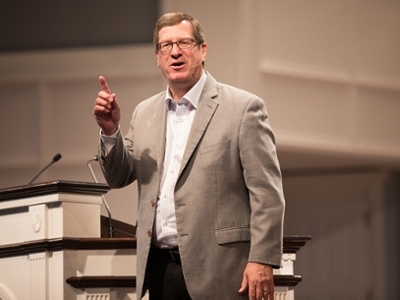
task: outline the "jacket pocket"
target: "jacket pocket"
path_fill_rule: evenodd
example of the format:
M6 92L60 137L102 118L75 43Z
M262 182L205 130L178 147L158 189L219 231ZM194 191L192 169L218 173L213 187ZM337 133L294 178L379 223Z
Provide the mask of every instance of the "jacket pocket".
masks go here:
M215 230L215 232L216 240L219 245L237 242L245 242L250 241L251 236L250 233L250 227L246 226L242 227L236 227L219 229Z

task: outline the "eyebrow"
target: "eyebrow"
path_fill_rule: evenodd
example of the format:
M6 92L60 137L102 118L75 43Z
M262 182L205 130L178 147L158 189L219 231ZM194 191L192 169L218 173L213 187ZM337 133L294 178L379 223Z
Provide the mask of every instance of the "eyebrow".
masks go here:
M177 41L179 41L185 39L190 39L195 40L195 38L190 36L191 37L182 37L176 40ZM159 38L159 43L172 42L174 42L170 39L168 39L164 41L161 41Z

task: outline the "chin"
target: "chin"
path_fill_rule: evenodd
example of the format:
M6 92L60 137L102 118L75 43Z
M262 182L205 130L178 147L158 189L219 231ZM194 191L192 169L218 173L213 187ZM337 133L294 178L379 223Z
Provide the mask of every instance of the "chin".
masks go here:
M185 72L181 72L183 73L175 73L170 75L170 81L177 82L183 82L188 80L189 78L188 74Z

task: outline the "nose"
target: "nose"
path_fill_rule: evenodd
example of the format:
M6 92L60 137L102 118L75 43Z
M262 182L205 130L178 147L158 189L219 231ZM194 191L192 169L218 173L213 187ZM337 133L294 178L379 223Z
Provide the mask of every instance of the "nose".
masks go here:
M182 50L181 50L177 44L178 43L174 43L173 42L172 47L170 54L175 56L176 55L180 54Z

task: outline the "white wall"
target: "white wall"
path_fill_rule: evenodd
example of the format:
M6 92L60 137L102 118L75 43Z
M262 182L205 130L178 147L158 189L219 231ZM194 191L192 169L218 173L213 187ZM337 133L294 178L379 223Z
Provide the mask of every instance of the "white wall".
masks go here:
M400 2L392 0L374 1L356 0L352 1L306 0L301 1L243 0L194 1L182 0L163 1L163 11L185 11L197 17L204 27L209 48L206 67L216 79L247 89L258 94L265 100L276 135L279 156L284 170L372 165L394 170L400 169L400 119L398 115L400 108ZM131 113L139 101L165 88L165 83L156 66L152 45L26 53L0 54L0 135L2 139L0 150L0 188L25 184L59 151L64 157L43 174L37 181L57 179L92 181L86 163L97 151L98 129L92 117L92 107L99 88L97 79L100 74L106 76L111 89L116 92L122 107L122 129L126 131ZM384 219L392 213L398 213L399 192L388 187L386 178L398 178L385 173L324 176L294 176L285 178L285 190L288 206L286 225L288 234L313 234L314 240L299 252L297 270L305 277L297 292L299 299L332 299L339 296L345 299L398 299L399 292L392 280L400 278L398 269L388 267L387 256L388 235L396 237L392 252L399 249L399 225L395 222L384 223ZM134 185L123 190L111 192L106 196L115 218L134 224L136 217L136 189ZM316 297L310 294L317 281L321 285ZM340 227L333 222L336 217L345 223ZM367 212L372 219L370 225L365 223ZM388 210L385 202L394 197ZM99 168L94 166L100 179Z

